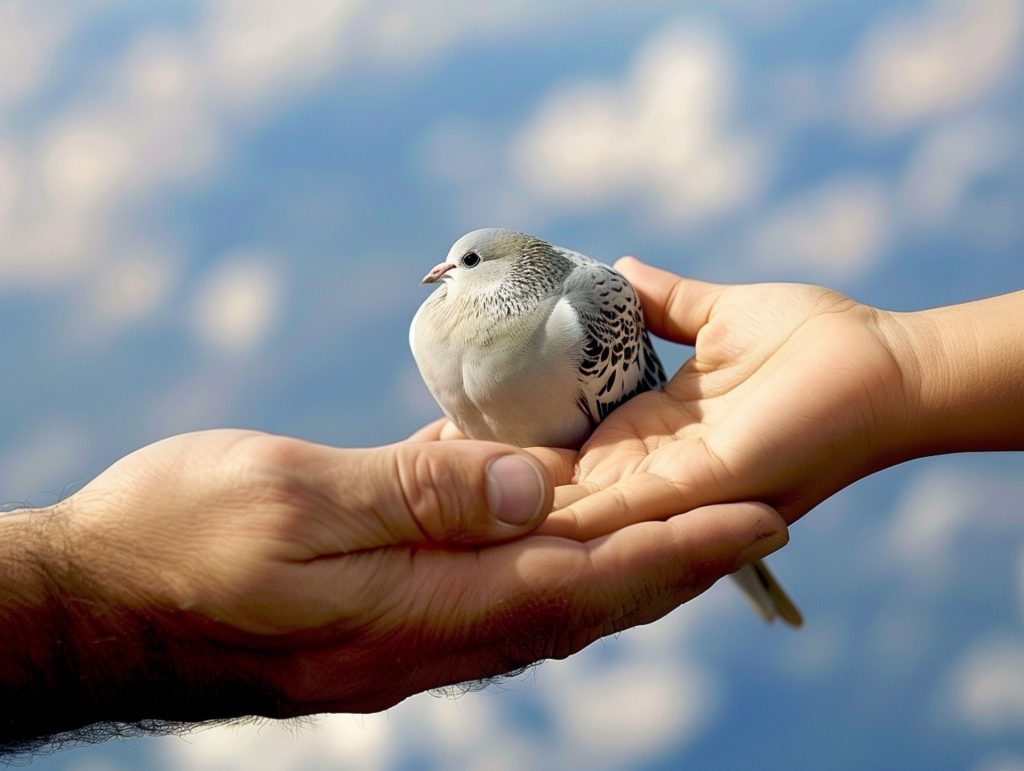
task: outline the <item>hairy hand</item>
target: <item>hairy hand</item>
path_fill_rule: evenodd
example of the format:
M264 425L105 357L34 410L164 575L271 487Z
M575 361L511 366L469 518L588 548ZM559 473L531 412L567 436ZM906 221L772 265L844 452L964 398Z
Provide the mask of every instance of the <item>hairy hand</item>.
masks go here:
M559 469L558 455L474 441L410 441L370 450L343 450L257 433L222 430L179 436L152 445L122 459L58 508L66 558L78 582L60 589L84 604L76 651L77 670L96 674L93 699L104 702L95 719L163 718L189 720L250 714L286 716L326 711L375 711L419 691L508 672L542 659L566 656L606 634L659 617L737 567L785 543L785 526L774 511L758 503L703 508L669 521L642 523L590 541L528 534L544 517L553 502L551 471ZM129 709L116 701L128 690L141 695Z

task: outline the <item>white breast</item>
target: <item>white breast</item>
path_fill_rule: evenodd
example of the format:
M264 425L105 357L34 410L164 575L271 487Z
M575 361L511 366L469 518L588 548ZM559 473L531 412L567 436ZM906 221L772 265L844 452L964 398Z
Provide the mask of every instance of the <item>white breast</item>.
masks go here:
M413 354L426 384L447 415L471 438L506 442L520 446L579 446L592 429L589 420L576 404L580 386L577 368L585 335L572 308L564 299L547 301L529 314L496 322L472 335L463 325L468 320L459 318L437 298L437 292L423 304L415 317L409 334Z

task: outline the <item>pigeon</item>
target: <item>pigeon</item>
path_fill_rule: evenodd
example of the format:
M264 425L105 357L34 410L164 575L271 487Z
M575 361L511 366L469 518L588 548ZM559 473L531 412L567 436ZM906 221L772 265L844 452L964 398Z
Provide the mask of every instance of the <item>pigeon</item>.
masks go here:
M640 393L663 388L667 378L644 325L641 306L630 283L614 269L583 254L512 230L488 228L469 232L454 243L445 260L431 269L420 283L437 287L418 309L410 328L410 346L422 378L448 418L469 438L501 442L523 447L542 446L578 449L605 417L621 404ZM768 621L778 618L795 627L803 623L799 612L761 560L732 574L759 614Z

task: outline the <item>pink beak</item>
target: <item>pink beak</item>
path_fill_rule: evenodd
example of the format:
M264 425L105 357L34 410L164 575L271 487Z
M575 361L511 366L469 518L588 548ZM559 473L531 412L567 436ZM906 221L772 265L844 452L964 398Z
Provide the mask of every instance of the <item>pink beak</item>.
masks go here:
M428 284L437 283L449 271L455 268L457 265L450 263L440 263L431 269L426 276L422 279L421 284Z

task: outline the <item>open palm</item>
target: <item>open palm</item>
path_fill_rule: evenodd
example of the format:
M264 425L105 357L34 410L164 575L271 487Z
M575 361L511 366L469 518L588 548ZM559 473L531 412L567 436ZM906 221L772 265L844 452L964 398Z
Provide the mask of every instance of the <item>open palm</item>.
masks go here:
M892 317L825 288L798 284L718 285L688 280L626 258L615 266L634 284L653 334L695 347L695 352L662 391L640 395L608 416L578 453L573 481L556 492L556 511L543 526L548 532L589 539L636 521L659 519L709 503L757 499L773 505L790 523L845 485L891 462L890 436L898 432L905 398L905 377L891 352Z

